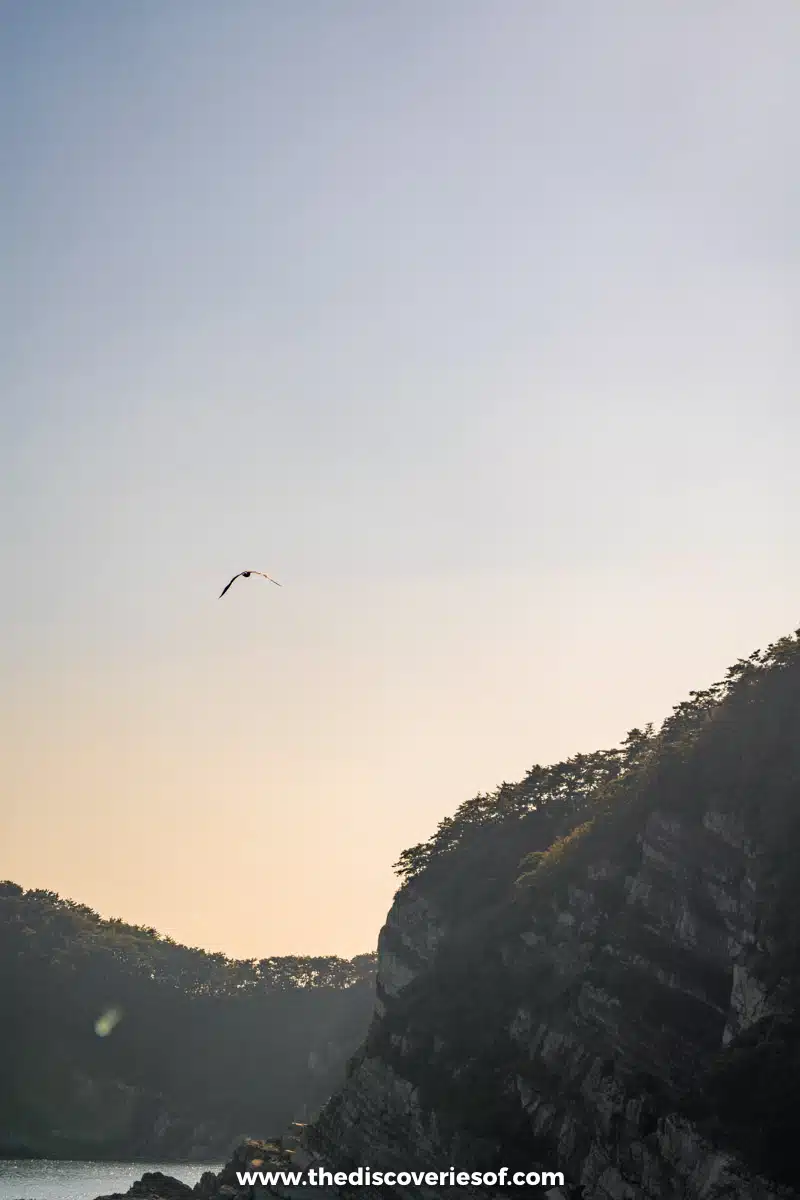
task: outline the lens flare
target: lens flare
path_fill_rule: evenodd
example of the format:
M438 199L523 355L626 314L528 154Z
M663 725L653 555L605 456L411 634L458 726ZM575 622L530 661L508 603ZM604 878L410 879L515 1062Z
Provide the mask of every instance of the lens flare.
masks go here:
M94 1030L97 1036L103 1038L109 1035L122 1018L122 1011L116 1007L111 1007L104 1011L94 1023Z

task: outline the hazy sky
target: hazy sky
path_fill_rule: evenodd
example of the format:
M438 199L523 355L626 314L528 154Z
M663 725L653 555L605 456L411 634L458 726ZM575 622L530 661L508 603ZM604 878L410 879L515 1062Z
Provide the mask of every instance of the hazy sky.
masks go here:
M610 745L723 674L728 664L800 624L798 242L800 6L793 0L392 0L6 0L0 4L0 304L0 525L3 541L0 877L51 889L192 943L238 955L357 952L372 948L396 883L390 865L466 798L523 775L533 763ZM228 577L247 566L272 572L284 589L251 578L216 599Z

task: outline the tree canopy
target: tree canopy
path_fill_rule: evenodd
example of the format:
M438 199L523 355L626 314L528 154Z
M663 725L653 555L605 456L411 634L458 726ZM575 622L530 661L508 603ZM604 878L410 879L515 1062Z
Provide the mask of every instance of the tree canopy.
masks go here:
M243 1132L278 1132L292 1117L324 1100L362 1036L371 1012L375 954L363 954L349 961L335 956L236 959L179 944L153 929L102 918L90 908L43 889L27 890L8 880L0 885L0 1023L0 1129L17 1130L16 1139L64 1155L80 1152L80 1130L97 1131L99 1098L122 1086L141 1095L142 1125L151 1127L162 1111L173 1116L175 1153L182 1153L190 1127L207 1124L224 1153L229 1139ZM131 1155L146 1136L123 1122L92 1148L92 1153ZM51 1129L67 1131L61 1143L50 1138ZM80 1100L94 1090L95 1102Z

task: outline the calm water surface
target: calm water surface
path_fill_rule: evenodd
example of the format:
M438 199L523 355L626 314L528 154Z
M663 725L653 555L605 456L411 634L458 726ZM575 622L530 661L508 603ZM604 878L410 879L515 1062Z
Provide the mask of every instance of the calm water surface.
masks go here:
M100 1162L52 1160L0 1160L0 1200L93 1200L97 1196L124 1192L146 1171L160 1171L192 1185L197 1182L205 1170L220 1171L223 1163L196 1164L131 1162Z

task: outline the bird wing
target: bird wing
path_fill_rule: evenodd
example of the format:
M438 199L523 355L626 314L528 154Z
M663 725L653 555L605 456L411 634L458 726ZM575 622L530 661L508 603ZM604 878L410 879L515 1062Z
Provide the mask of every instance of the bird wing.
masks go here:
M242 573L236 574L225 587L218 598L222 598L231 586L232 584Z
M263 572L257 571L253 571L252 573L263 577L273 583L277 586L283 586L279 582L275 580L270 576Z

